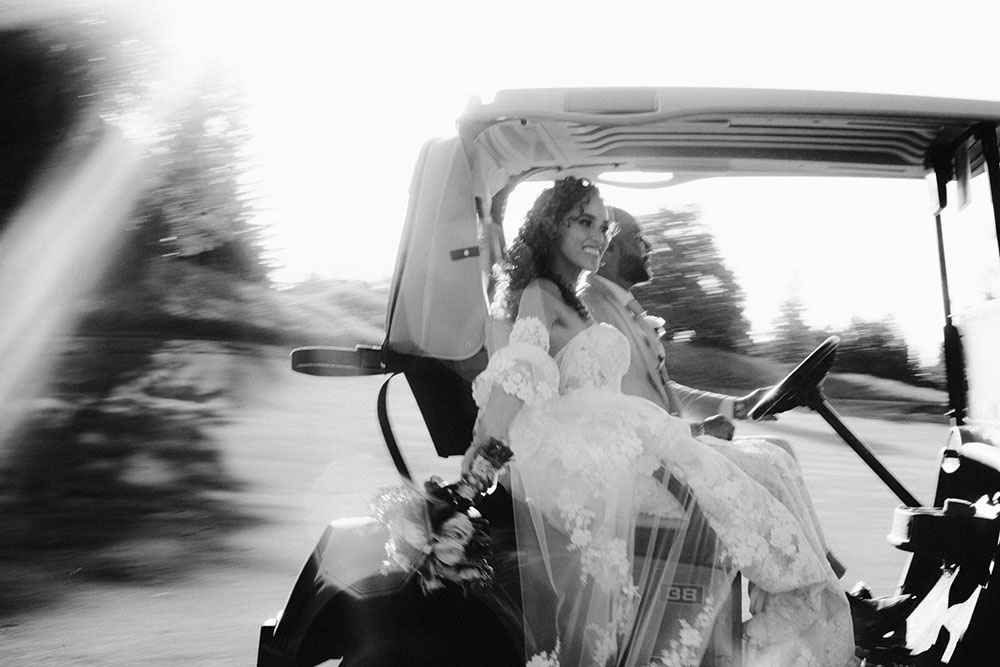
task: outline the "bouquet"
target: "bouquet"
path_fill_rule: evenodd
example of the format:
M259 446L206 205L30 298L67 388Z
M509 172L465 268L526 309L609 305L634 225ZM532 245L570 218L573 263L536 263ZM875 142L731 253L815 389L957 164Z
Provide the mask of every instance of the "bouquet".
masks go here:
M410 574L417 574L425 594L441 589L447 580L459 585L465 590L492 585L493 571L488 562L491 551L489 524L474 507L475 500L495 485L498 472L512 456L511 450L502 442L493 438L477 455L470 469L460 481L445 486L438 476L426 481L422 491L408 485L382 491L372 504L373 515L390 531L386 546L387 560L383 562L383 573L398 568Z

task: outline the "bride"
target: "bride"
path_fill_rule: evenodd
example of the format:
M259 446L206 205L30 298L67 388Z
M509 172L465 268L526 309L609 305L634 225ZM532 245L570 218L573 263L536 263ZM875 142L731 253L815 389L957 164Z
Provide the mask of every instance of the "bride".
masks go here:
M496 352L472 388L480 411L473 440L462 465L466 473L479 450L493 437L507 442L514 453L507 482L513 495L528 667L699 665L737 570L750 581L752 618L742 628L747 665L839 667L855 663L849 605L832 569L800 481L755 475L711 447L708 436L696 440L689 424L644 399L623 394L619 385L629 365L629 344L623 334L608 324L596 324L574 290L584 271L596 271L612 230L599 190L585 179L565 178L538 196L501 267L494 314L514 321L509 344Z

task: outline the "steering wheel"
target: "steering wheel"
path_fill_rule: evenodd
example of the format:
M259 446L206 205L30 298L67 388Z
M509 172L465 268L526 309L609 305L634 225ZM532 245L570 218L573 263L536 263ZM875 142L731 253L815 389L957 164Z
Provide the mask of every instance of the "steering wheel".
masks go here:
M748 418L755 421L801 406L810 406L833 363L841 339L836 336L831 336L824 341L787 375L766 393L764 397L748 411Z

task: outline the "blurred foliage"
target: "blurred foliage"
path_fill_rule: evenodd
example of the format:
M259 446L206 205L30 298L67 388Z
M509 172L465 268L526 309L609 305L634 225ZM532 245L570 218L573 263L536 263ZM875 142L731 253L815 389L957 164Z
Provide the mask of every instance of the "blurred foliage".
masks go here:
M188 94L184 103L171 110L166 126L160 129L147 159L150 181L135 216L136 239L126 260L131 266L119 266L125 277L149 263L162 281L164 271L177 275L184 272L187 264L206 267L243 281L267 281L267 263L263 260L260 240L261 230L252 220L254 211L249 193L240 180L246 165L242 152L249 138L242 114L242 94L224 77L210 75L203 78Z
M781 304L779 317L775 320L774 338L770 341L758 344L755 352L784 363L798 363L829 336L836 335L840 338L834 369L838 373L856 373L915 385L939 386L939 375L931 369L922 369L891 316L878 320L867 320L855 317L846 329L838 331L829 328L820 330L809 327L804 318L804 303L794 295Z
M25 28L0 32L0 149L0 224L6 224L10 212L17 206L46 161L66 138L81 112L81 99L94 86L85 54L76 49L70 49L53 34Z
M0 30L0 174L0 225L6 224L37 178L57 156L62 145L83 140L93 133L102 118L117 120L136 107L153 83L152 76L159 48L151 37L156 33L138 17L127 23L113 20L91 11L13 28Z
M170 52L156 28L138 12L126 19L112 17L93 7L84 13L0 33L0 174L0 221L5 221L30 191L30 186L67 143L85 141L107 123L124 126L133 138L147 144L145 180L133 221L133 246L116 268L119 282L135 282L137 269L148 260L168 257L213 268L243 280L265 280L268 266L261 253L261 230L253 222L253 202L247 185L241 182L248 163L242 152L249 134L243 116L243 93L229 78L210 70L177 96L164 95L164 88L181 84L160 79ZM170 109L158 107L170 98Z
M268 263L263 256L260 228L253 222L253 202L241 181L245 161L241 155L248 133L242 121L239 91L214 77L206 77L171 114L168 125L159 132L147 159L147 185L132 217L131 231L84 321L84 330L92 334L106 332L278 343L268 331L269 313L247 295L255 292L252 285L268 286Z
M840 333L841 343L836 360L838 371L846 373L862 373L883 378L917 384L923 379L915 358L911 353L905 340L891 316L880 320L871 321L853 317L848 328Z
M918 419L938 423L945 423L944 413L947 396L944 391L864 374L843 372L836 361L831 373L824 382L824 394L833 401L837 410L847 415L868 416L876 413L882 418L894 420ZM683 384L711 391L735 395L744 394L759 386L773 384L789 373L802 358L796 359L792 362L777 362L771 357L733 353L686 343L673 342L665 344L666 358L672 378Z
M52 375L29 416L6 445L0 479L0 586L7 591L0 612L41 599L43 590L55 593L72 571L79 578L154 579L175 574L223 551L223 532L249 520L232 495L241 484L227 472L210 430L231 412L232 368L252 361L253 355L231 341L273 342L277 327L268 318L264 294L269 286L251 199L244 182L246 129L242 118L241 93L230 81L209 73L183 94L164 96L159 74L166 51L153 27L139 15L121 21L91 8L81 15L70 15L0 33L0 223L7 224L42 175L53 169L73 169L73 159L100 137L106 125L119 125L149 149L121 254L111 259L98 290L83 305L80 326L51 353L57 356ZM155 100L170 100L170 108L157 108Z
M311 279L281 291L269 290L270 311L276 319L275 323L288 343L295 346L326 345L353 347L358 344L379 345L384 337L384 325L389 290L388 283L367 283L359 281L338 279Z
M70 581L167 581L193 567L225 557L225 533L253 521L235 499L243 484L226 470L220 451L205 429L223 422L238 357L224 345L189 341L160 342L147 339L79 338L62 355L60 380L39 403L38 409L7 445L11 454L2 475L0 502L0 583L6 592L0 603L0 615L45 603L63 593Z
M653 282L637 287L632 291L649 312L666 320L666 340L671 340L687 331L693 344L745 353L751 344L748 319L743 315L744 295L733 273L726 265L710 232L700 225L698 209L689 208L677 211L664 210L640 218L643 234L655 247L652 262Z
M803 359L832 333L827 330L816 330L809 327L804 320L804 304L797 296L793 296L783 302L779 307L779 315L774 324L775 328L774 332L775 336L772 342L760 346L759 351L781 362L792 362L797 363Z

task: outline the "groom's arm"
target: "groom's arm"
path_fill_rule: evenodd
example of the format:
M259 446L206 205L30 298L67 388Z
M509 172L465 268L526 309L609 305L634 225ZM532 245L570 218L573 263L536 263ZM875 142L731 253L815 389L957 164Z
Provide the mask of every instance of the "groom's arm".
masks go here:
M671 380L669 384L680 400L681 414L688 420L702 420L715 415L722 415L729 419L734 419L736 397L723 394L695 389Z
M745 396L735 396L695 389L671 380L669 383L680 399L682 413L686 418L702 420L715 415L721 415L731 420L739 420L746 419L749 411L763 396L770 387L757 388Z

